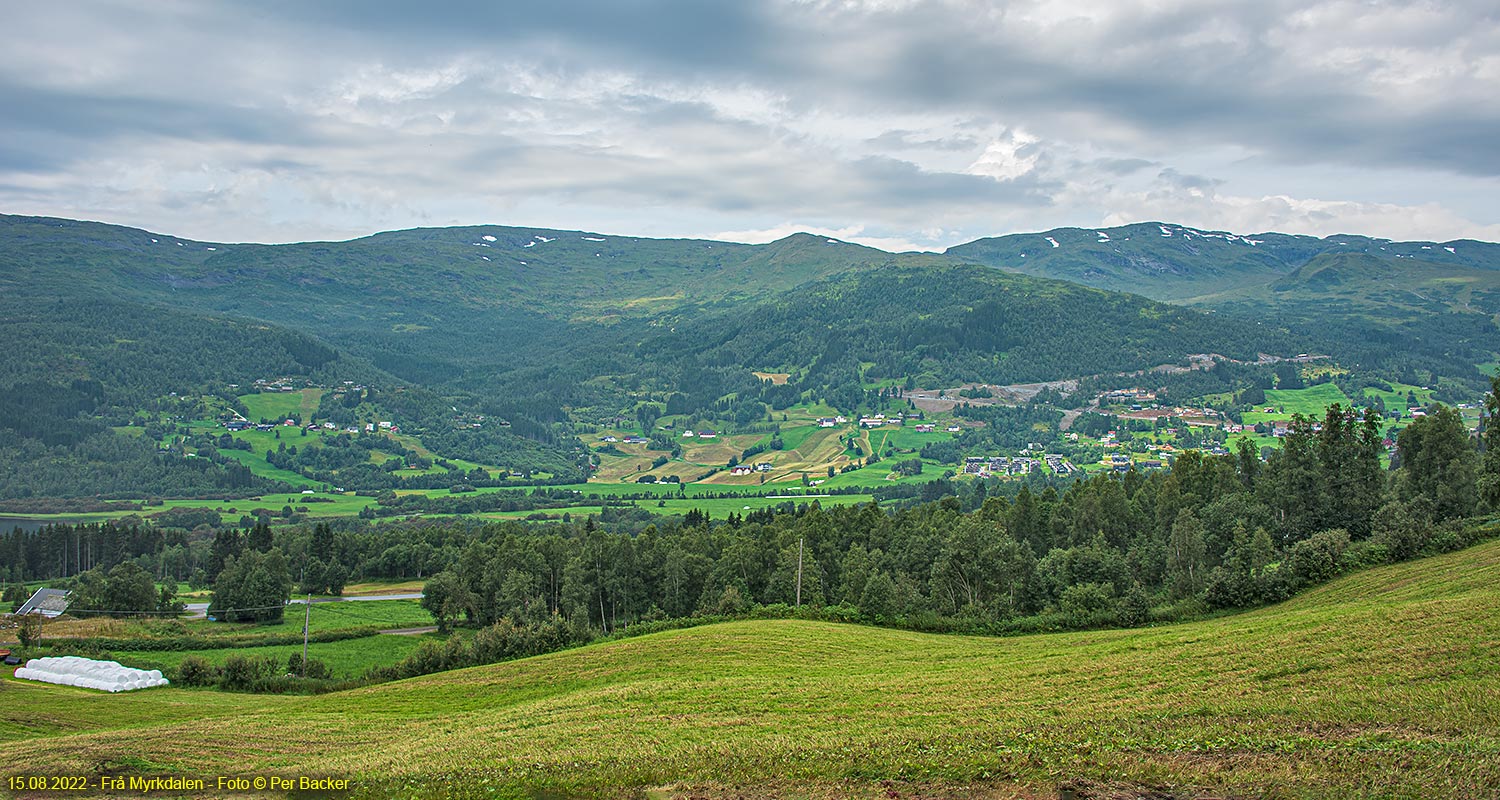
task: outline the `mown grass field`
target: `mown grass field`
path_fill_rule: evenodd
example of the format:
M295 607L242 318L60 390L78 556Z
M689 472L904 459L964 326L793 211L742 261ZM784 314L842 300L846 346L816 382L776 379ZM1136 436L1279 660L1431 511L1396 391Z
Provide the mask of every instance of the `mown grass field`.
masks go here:
M319 409L325 389L304 389L296 392L272 393L253 393L239 396L239 400L246 406L248 419L254 423L262 419L270 421L279 421L294 416L300 417L305 423Z
M1289 419L1292 414L1298 413L1321 417L1329 404L1338 403L1347 408L1350 403L1349 399L1334 383L1326 383L1300 389L1280 390L1265 390L1266 402L1256 406L1257 410L1243 414L1246 424L1254 424L1258 422ZM1276 412L1268 414L1263 411L1264 408L1276 408Z
M0 768L11 774L155 773L197 775L291 772L357 777L366 796L508 796L631 795L648 786L672 796L875 796L927 794L1052 797L1060 783L1081 781L1138 796L1337 797L1493 797L1500 782L1500 602L1500 542L1458 553L1353 575L1276 607L1217 619L1143 630L1086 632L1000 639L936 635L800 621L741 622L677 631L319 697L250 697L165 688L117 696L6 679L0 686Z

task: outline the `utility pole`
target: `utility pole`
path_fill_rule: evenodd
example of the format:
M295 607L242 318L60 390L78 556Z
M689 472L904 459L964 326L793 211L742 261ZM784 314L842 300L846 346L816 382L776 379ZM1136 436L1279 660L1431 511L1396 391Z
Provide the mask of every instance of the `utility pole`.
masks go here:
M798 564L796 584L796 606L800 607L801 601L803 570L803 557L804 539L799 537L799 549Z
M301 665L302 679L306 678L308 651L308 636L310 620L311 597L309 592L307 596L305 606L304 639L304 644L303 659Z

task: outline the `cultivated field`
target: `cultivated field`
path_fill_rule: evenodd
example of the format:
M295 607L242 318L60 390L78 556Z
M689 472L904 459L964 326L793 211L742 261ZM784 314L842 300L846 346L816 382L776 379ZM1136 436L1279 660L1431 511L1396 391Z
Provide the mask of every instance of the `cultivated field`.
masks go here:
M814 622L741 622L666 633L320 697L257 697L165 688L117 696L6 679L0 686L0 768L11 774L325 774L358 778L366 795L560 797L584 794L675 796L1055 796L1059 784L1153 796L1336 797L1493 797L1500 782L1500 591L1500 542L1459 553L1355 574L1276 607L1218 619L1144 630L1087 632L999 639L934 635Z

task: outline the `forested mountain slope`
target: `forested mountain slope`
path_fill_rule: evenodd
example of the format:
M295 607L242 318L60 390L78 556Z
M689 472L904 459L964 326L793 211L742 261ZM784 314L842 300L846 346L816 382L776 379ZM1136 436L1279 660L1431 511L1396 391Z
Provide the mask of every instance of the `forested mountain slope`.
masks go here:
M1445 242L1400 242L1345 234L1319 238L1271 233L1244 235L1158 223L1145 223L1115 228L1067 229L983 239L948 249L947 254L1006 270L1071 281L1260 320L1295 331L1348 366L1400 376L1406 382L1429 384L1445 378L1475 389L1483 385L1477 366L1494 360L1500 336L1500 244L1467 240Z
M1248 238L1161 225L984 240L944 255L894 254L802 233L765 245L605 236L584 232L491 226L397 231L345 242L268 245L205 243L95 222L0 216L0 364L0 387L44 405L78 380L94 398L89 408L57 401L45 427L124 425L131 406L171 393L216 392L260 378L291 376L320 384L346 380L387 389L384 411L398 414L413 433L440 438L450 457L515 466L503 453L526 452L522 465L560 480L579 479L588 466L572 425L630 416L642 401L678 413L747 421L794 403L820 399L854 412L882 380L928 386L1053 380L1144 369L1207 352L1253 361L1259 353L1329 352L1347 366L1400 374L1407 383L1426 385L1445 375L1475 382L1477 365L1493 359L1495 292L1485 260L1493 246L1470 243L1432 250L1431 261L1373 255L1388 242L1343 243L1279 235ZM1093 264L1107 250L1137 259L1123 272L1067 275L1084 283L1127 284L1142 292L1185 281L1197 291L1257 275L1255 289L1230 288L1213 297L1219 313L1205 313L1064 281L1015 274L1004 247L1024 249L1030 271ZM0 420L0 426L52 448L66 444L37 437L38 424ZM510 425L481 430L454 422L468 413L505 421ZM788 374L785 385L762 384L756 370ZM965 261L981 254L1004 270ZM113 422L100 418L101 407L119 412Z

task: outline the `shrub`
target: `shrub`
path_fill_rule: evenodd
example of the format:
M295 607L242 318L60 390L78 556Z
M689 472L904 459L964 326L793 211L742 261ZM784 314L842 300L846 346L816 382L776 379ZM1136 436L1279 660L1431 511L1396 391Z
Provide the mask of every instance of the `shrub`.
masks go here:
M220 671L220 684L223 689L234 691L253 691L266 679L275 676L279 671L277 662L269 657L252 657L233 655L226 660Z
M1070 627L1092 627L1109 624L1114 621L1116 603L1114 599L1112 585L1092 582L1069 586L1062 592L1059 601L1059 608Z
M1352 542L1345 551L1341 559L1341 563L1344 569L1352 571L1373 567L1388 563L1392 560L1390 551L1386 545L1370 540L1357 542Z
M1149 597L1139 583L1135 583L1129 591L1122 597L1117 605L1116 615L1120 624L1125 627L1138 627L1147 623L1150 619L1151 607Z
M329 678L331 673L326 663L316 658L307 659L305 665L305 676L303 657L301 653L294 653L289 656L287 664L287 674L291 675L320 680Z
M36 614L29 614L20 618L19 626L17 634L19 643L22 648L30 648L39 642L42 634L42 625L40 616Z
M181 661L175 670L175 681L183 685L195 687L208 686L215 684L219 680L220 671L204 658L200 656L188 656Z
M1290 569L1292 578L1300 585L1313 585L1323 583L1339 574L1343 555L1349 544L1349 535L1344 529L1334 529L1320 532L1305 540L1298 542L1289 550L1285 565Z
M1371 543L1385 548L1391 561L1403 561L1415 557L1427 546L1430 527L1426 520L1413 513L1406 503L1392 501L1381 508L1372 519Z

